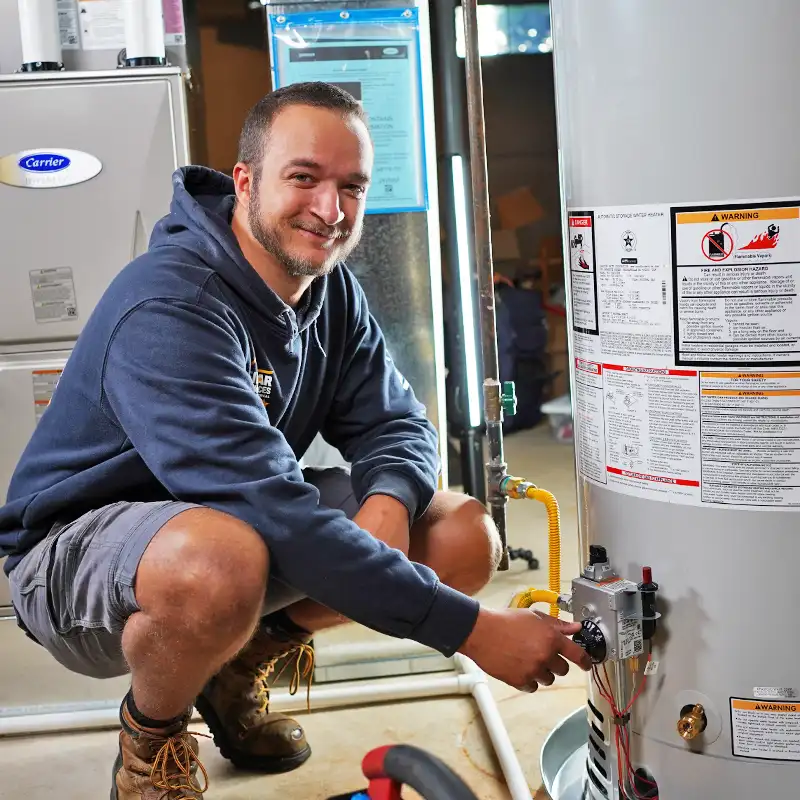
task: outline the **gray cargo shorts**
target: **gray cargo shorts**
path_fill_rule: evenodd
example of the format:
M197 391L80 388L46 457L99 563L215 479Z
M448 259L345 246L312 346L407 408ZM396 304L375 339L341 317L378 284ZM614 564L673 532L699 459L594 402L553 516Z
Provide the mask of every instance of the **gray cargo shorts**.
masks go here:
M110 678L127 674L129 669L122 651L122 632L127 618L139 610L134 591L134 582L140 560L149 543L164 524L179 513L198 506L183 502L163 501L148 503L119 502L88 512L71 523L54 525L47 537L36 545L13 570L10 576L12 602L22 627L60 663L69 670L96 678ZM341 467L304 469L305 480L318 488L321 505L342 510L352 519L358 509L348 470ZM269 614L303 599L302 593L275 578L269 577L263 614Z

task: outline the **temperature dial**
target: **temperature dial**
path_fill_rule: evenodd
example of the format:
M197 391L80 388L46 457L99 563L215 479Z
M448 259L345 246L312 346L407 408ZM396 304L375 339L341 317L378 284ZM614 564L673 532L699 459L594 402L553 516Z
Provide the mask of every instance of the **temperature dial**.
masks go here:
M573 641L586 651L589 655L593 663L598 664L606 660L607 652L607 648L606 641L602 632L597 624L589 620L583 620L581 624L583 629L573 637Z

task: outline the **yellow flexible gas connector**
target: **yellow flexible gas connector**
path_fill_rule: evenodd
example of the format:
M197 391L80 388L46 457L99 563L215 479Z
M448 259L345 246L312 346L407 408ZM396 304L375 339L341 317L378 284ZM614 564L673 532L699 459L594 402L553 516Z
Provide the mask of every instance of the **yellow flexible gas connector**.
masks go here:
M552 599L545 601L550 603L550 615L558 619L559 613L557 601L561 586L561 556L560 515L558 503L554 495L523 479L512 477L506 477L502 483L501 490L513 499L532 499L537 500L545 505L548 518L549 540L549 586ZM541 598L536 602L541 602L545 600ZM538 591L529 590L529 593Z
M551 606L557 605L559 594L549 590L529 589L518 593L514 596L509 606L513 608L527 608L537 603L546 603Z

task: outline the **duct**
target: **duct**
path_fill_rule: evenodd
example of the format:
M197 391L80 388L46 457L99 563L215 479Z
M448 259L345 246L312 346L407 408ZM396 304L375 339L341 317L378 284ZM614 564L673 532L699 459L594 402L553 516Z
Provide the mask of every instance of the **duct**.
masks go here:
M22 61L21 70L27 72L36 72L64 69L61 60L61 44L58 15L57 0L18 0L19 28L22 50Z
M164 24L162 5L162 0L124 0L125 44L125 65L129 67L140 66L162 66L166 64Z

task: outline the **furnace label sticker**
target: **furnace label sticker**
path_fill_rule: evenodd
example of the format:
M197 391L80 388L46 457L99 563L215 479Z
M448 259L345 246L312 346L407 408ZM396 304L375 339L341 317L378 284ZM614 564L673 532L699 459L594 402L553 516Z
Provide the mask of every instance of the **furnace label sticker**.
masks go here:
M673 346L673 327L669 208L664 205L594 209L594 215L599 323L603 359L646 366L672 366Z
M183 11L183 4L182 0L162 0L163 15L165 35L165 45L170 46L182 46L186 44L185 23Z
M32 270L29 274L35 321L42 324L47 323L77 320L78 313L72 268L67 267L38 270Z
M595 336L599 335L598 322L597 277L596 272L594 218L594 211L570 211L568 219L569 241L569 267L572 308L572 324L576 332Z
M63 371L59 369L51 370L37 370L32 372L33 394L34 402L35 420L38 425L42 415L49 405L53 396Z
M83 50L99 50L124 48L126 43L123 0L79 0L79 15Z
M676 365L756 367L773 364L800 366L800 201L778 202L679 208L671 209L672 226L675 346L674 356Z
M800 704L762 700L731 698L732 754L737 757L765 760L800 762Z
M80 49L80 45L77 4L76 0L57 0L57 5L61 44L62 49L75 50Z

